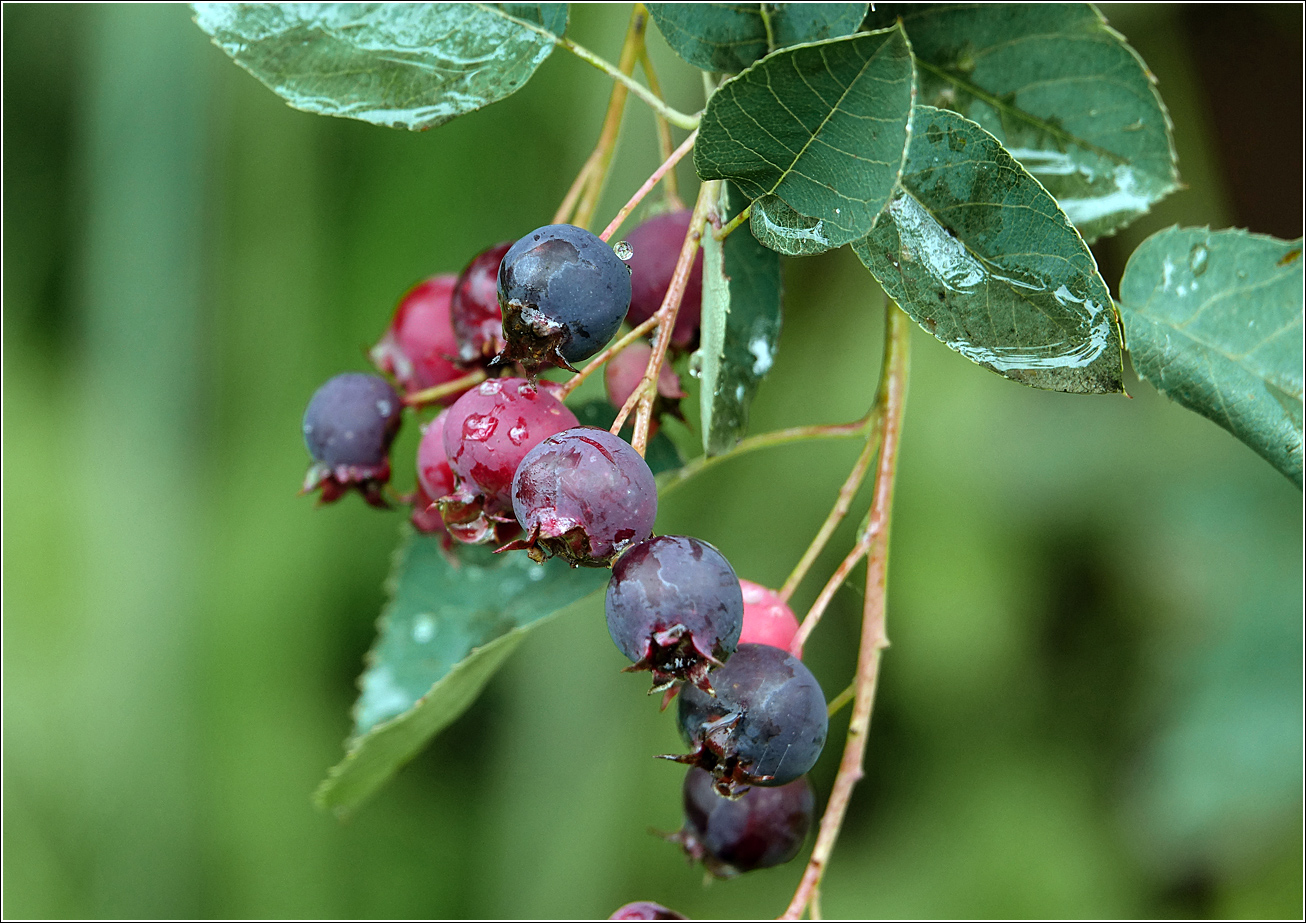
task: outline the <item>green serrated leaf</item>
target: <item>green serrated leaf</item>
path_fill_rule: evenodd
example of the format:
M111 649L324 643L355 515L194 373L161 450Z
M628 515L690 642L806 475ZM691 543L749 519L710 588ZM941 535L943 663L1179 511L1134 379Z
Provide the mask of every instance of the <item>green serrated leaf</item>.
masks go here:
M684 462L677 448L663 431L659 431L648 440L645 455L645 460L654 476L682 467ZM607 400L596 399L571 407L581 425L593 426L609 430L616 418L617 410Z
M567 4L399 3L251 4L194 3L195 21L228 55L295 108L312 113L353 118L381 126L423 131L507 97L522 87L551 52L567 25Z
M881 27L901 19L918 61L919 101L958 112L987 129L1044 185L1088 241L1111 233L1148 211L1155 202L1179 188L1171 121L1147 65L1091 4L981 4L929 6L882 4L867 19L868 27Z
M1301 489L1303 481L1303 240L1287 241L1234 229L1213 232L1206 228L1171 228L1150 236L1131 254L1120 285L1120 306L1130 353L1136 372L1171 399L1219 424L1271 463Z
M984 129L952 112L917 105L910 151L900 190L871 234L853 245L853 250L902 308L936 338L978 364L1027 385L1050 390L1093 393L1122 392L1122 346L1116 312L1088 248L1051 196Z
M866 235L891 196L901 171L911 128L913 85L911 52L904 34L897 28L779 51L723 84L707 102L694 150L695 168L702 179L730 179L753 205L751 224L755 238L775 250L796 256L834 248Z
M780 333L782 306L782 285L780 261L776 253L760 245L745 226L739 226L722 243L711 234L703 235L704 275L700 348L696 356L700 373L700 405L704 453L714 455L730 450L747 432L749 408L757 390L772 365ZM720 206L723 217L730 213L725 192Z
M452 551L456 564L444 555L437 536L416 534L410 533L397 552L394 569L387 585L390 598L380 621L380 635L368 657L368 666L360 680L361 695L354 709L355 727L345 759L331 770L315 796L319 805L343 815L353 810L440 731L467 709L496 670L530 629L544 619L604 586L609 572L602 569L573 569L557 558L538 566L521 554L494 555L489 547L458 545Z
M868 3L796 3L782 4L665 3L647 4L650 14L670 46L683 60L706 71L733 73L742 70L771 51L799 43L812 42L848 35L857 30L868 9Z

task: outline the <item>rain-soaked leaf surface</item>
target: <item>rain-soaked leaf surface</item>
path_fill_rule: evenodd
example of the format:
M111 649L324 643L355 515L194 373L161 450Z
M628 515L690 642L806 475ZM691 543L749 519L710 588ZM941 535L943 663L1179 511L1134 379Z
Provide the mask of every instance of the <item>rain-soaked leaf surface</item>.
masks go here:
M354 710L355 728L345 759L331 770L317 792L318 804L344 814L355 808L473 702L485 684L530 629L550 615L603 587L610 573L605 569L572 568L557 558L538 566L520 552L495 555L485 546L455 545L456 566L441 551L438 537L411 533L400 546L387 587L390 598L380 620L380 633L359 683L362 692Z
M567 4L399 3L251 4L194 3L195 21L228 55L295 108L312 113L353 118L383 126L422 131L507 97L523 86L554 48L553 36L562 36L567 26Z
M1096 393L1122 391L1122 346L1116 312L1090 252L1050 195L982 128L950 111L917 106L908 161L899 191L872 233L852 248L897 303L931 334L972 361L1024 384L1049 390Z
M710 234L703 236L704 264L701 339L699 352L701 425L704 451L710 456L730 450L747 433L749 408L757 390L772 366L780 332L782 309L782 281L779 255L756 242L746 225L740 225L721 243ZM741 197L734 189L729 196L737 204ZM732 206L730 213L739 212L739 205Z
M681 467L685 464L677 448L664 431L660 430L649 439L646 447L645 460L655 476ZM570 408L576 416L580 425L594 426L609 430L616 417L618 410L607 401L602 399L595 399ZM627 438L630 431L629 425L622 432L623 438Z
M671 4L647 4L651 16L669 45L683 60L706 71L734 73L742 70L771 51L795 44L820 41L850 34L857 30L868 9L868 3L797 3L775 4L745 3L675 3Z
M1171 125L1153 76L1139 56L1090 4L881 4L868 16L867 27L889 26L900 17L916 54L920 102L957 111L992 133L1050 191L1087 241L1110 233L1146 213L1152 204L1179 187Z
M1302 240L1287 241L1234 229L1213 232L1205 228L1168 228L1146 239L1130 257L1120 287L1120 308L1131 358L1138 374L1176 402L1216 422L1269 461L1300 488L1303 482L1303 275Z
M729 179L753 205L753 237L780 253L799 256L839 247L868 234L898 181L911 128L912 98L912 58L902 31L896 28L779 51L722 84L707 102L694 148L694 167L703 179Z

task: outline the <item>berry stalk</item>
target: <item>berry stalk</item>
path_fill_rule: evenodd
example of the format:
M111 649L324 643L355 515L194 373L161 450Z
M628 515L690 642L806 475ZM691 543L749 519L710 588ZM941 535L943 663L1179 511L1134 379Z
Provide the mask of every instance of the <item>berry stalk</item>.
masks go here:
M674 174L672 169L692 148L697 138L697 131L695 129L677 149L669 154L662 163L619 211L599 237L606 242L621 225L642 200L665 175L669 184Z
M650 91L659 99L665 102L665 98L646 44L642 43L639 50L640 64ZM661 156L664 161L670 158L674 147L669 123L663 115L654 112L655 122ZM672 172L667 178L664 188L669 205L675 211L684 207L679 195L678 177ZM647 8L642 4L637 4L637 9L646 12Z
M863 775L863 765L882 652L889 644L885 628L888 546L892 498L906 394L910 345L910 319L891 301L886 301L885 356L879 395L884 407L882 442L868 522L858 544L865 546L868 560L866 591L852 716L840 765L819 830L816 845L796 892L782 919L798 920L806 908L818 906L820 883L838 836L855 784Z
M658 319L658 331L643 383L634 393L642 394L637 405L632 444L642 457L646 448L654 398L657 392L657 384L696 253L701 241L702 229L708 213L718 196L719 181L709 181L702 183L671 282L661 306L655 315Z
M439 401L446 397L465 391L485 380L487 376L486 372L480 368L461 377L442 384L406 395L402 399L403 405L419 409Z

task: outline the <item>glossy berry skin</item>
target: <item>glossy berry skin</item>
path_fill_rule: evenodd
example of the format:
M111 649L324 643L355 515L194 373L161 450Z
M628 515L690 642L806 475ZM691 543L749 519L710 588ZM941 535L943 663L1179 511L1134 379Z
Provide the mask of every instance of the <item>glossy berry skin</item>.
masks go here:
M373 363L383 372L393 375L400 388L409 393L440 385L462 376L465 372L452 361L458 352L450 317L450 301L456 277L447 274L430 278L411 289L401 300L390 325L380 341L369 353Z
M528 453L515 474L512 491L514 514L528 538L508 548L526 548L533 559L539 561L556 554L580 566L606 566L624 549L651 536L657 510L657 484L647 463L624 439L596 427L575 427L547 438Z
M464 542L477 543L503 540L506 532L496 524L508 524L510 533L517 531L512 509L511 485L514 475L523 458L546 437L579 424L573 413L551 393L518 377L487 380L464 394L449 410L442 436L445 452L457 485L453 492L439 499L441 512L452 536Z
M717 793L712 775L697 767L691 767L683 784L684 828L670 839L680 844L692 859L703 862L706 868L718 878L728 878L745 872L781 865L793 859L799 852L811 828L815 804L812 787L805 776L782 786L750 788L737 798L729 799Z
M618 648L634 663L627 671L648 670L653 674L653 691L668 689L675 681L687 681L709 694L713 687L707 676L710 668L725 662L734 653L742 625L743 603L738 579L727 560L712 545L695 538L680 536L660 536L633 546L616 559L607 592L605 607L609 631Z
M801 661L784 651L765 644L740 645L727 664L712 673L716 696L688 686L681 692L678 719L682 737L694 750L688 755L669 758L701 767L713 775L717 791L728 797L737 795L748 785L779 786L794 781L813 767L824 745L828 729L827 704L817 681Z
M644 322L659 309L670 285L683 243L689 228L691 213L688 209L649 218L630 232L625 239L634 252L628 261L632 274L632 295L628 319L632 326ZM697 338L701 314L703 258L701 248L695 257L671 338L671 346L684 349L690 346Z
M518 361L530 372L551 364L571 369L572 364L594 355L610 341L620 327L630 305L631 285L629 268L604 241L582 228L564 224L542 227L518 240L505 254L498 272L498 299L502 311L505 346L498 361Z
M657 903L645 901L624 904L607 919L612 920L652 921L665 920L687 920L684 916Z
M413 498L412 524L421 532L447 534L447 530L438 509L434 505L438 499L454 492L455 488L455 478L448 462L443 443L443 430L449 412L447 408L425 426L417 453L417 492Z
M303 436L314 463L306 476L303 492L321 488L321 502L334 502L350 488L357 488L368 503L383 508L387 506L379 490L390 478L389 448L401 424L402 405L399 396L388 382L379 376L361 373L344 373L329 380L314 393L303 418Z
M511 240L496 245L477 255L458 276L451 297L451 320L457 347L457 354L463 363L470 364L484 358L491 358L503 349L502 316L497 293L499 267L504 256L513 245Z
M793 642L800 625L791 609L776 591L741 578L740 582L744 601L744 617L740 643L752 643L765 644L786 650L801 659L802 648L793 649Z

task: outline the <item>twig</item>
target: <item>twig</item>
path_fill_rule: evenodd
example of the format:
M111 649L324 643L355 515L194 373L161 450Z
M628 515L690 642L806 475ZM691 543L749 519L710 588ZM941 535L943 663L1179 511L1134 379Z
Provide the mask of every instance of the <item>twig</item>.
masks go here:
M640 49L640 64L651 92L660 99L666 102L645 42ZM654 114L661 158L667 161L673 150L673 142L669 123L664 117L655 112ZM663 187L668 201L674 209L683 208L683 202L680 198L678 179L674 170L668 174Z
M654 172L619 211L607 227L598 237L607 242L610 238L642 200L664 176L669 178L673 174L672 169L692 148L697 136L696 129Z
M716 239L720 241L724 240L735 230L751 216L752 203L742 210L722 228L713 232Z
M881 381L884 409L882 441L868 523L858 543L867 547L867 584L853 710L839 769L818 832L816 845L793 898L782 919L796 920L817 899L820 885L856 783L861 777L882 652L888 643L885 626L888 544L892 497L906 393L909 359L910 321L894 303L886 302L885 358Z
M407 406L420 408L452 395L469 389L487 378L486 371L478 369L466 375L440 385L405 395L401 401Z
M657 316L652 316L614 342L590 360L581 370L563 385L557 394L558 400L563 400L591 374L637 339L652 330L657 324Z
M560 37L541 29L534 30L550 36L559 46L565 48L587 63L604 72L610 77L626 87L670 123L680 128L692 130L698 127L700 116L682 113L670 107L645 87L620 71L608 62L568 38Z

